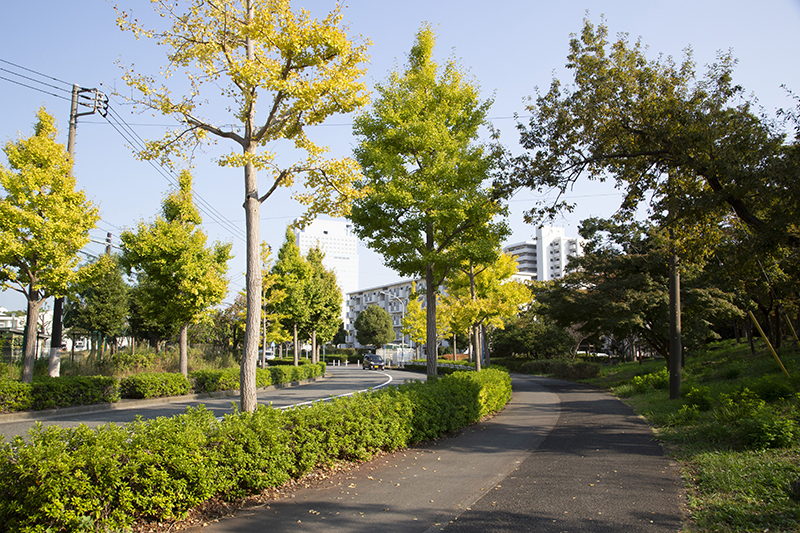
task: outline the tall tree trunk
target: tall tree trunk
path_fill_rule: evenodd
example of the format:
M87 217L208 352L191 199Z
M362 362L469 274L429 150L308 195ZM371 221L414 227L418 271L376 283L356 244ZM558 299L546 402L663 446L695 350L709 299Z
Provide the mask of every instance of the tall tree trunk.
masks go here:
M262 317L262 349L261 356L260 365L262 369L266 367L267 336L266 317L266 313L262 307L261 313ZM263 297L262 299L262 305L263 303Z
M246 226L246 316L244 346L240 374L240 409L244 412L255 411L257 404L256 381L262 286L260 247L260 206L256 167L249 158L244 170L245 184L245 198L244 203ZM258 145L253 139L255 124L255 104L251 101L245 123L244 140L243 149L247 156L255 157ZM255 61L254 44L249 32L245 38L247 61ZM254 17L254 7L250 0L246 0L246 25L251 23Z
M299 345L298 336L297 325L296 322L293 326L293 352L294 350L293 358L293 362L294 366L299 366Z
M752 356L756 353L754 342L753 329L753 325L752 320L748 319L747 324L746 334Z
M436 303L436 292L434 288L434 273L432 264L426 264L426 348L427 376L435 378L437 375L437 361L438 357L437 346Z
M480 371L482 368L482 353L480 344L480 331L478 323L474 323L471 328L472 332L473 342L475 358L475 367L476 371Z
M318 362L317 357L317 350L316 333L316 329L312 330L312 355L311 360L312 364L316 364Z
M34 364L36 356L38 325L39 312L43 302L38 297L38 291L31 286L28 292L27 310L25 334L25 350L23 362L23 366L22 383L31 383L33 378Z
M180 329L179 340L179 361L180 373L187 377L188 377L188 350L187 335L189 324L188 322L182 325Z

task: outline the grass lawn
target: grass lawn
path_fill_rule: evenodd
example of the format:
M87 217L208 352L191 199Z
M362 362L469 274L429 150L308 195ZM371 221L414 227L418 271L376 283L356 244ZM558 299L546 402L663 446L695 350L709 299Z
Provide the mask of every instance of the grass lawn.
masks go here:
M669 379L664 360L606 366L599 377L584 382L611 390L649 420L669 455L680 462L689 497L688 503L691 520L685 527L686 532L800 532L800 488L793 489L793 483L800 479L800 356L795 346L786 347L779 354L791 377L786 377L772 356L763 345L757 345L756 355L751 353L748 345L726 341L709 345L705 351L687 354L683 375L681 399L669 401Z

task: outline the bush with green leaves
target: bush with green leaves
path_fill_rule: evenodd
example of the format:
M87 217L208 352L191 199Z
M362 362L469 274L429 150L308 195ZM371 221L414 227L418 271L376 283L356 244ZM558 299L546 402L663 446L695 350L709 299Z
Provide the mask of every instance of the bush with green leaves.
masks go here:
M188 377L192 380L194 391L200 393L206 393L231 390L235 390L239 388L240 372L238 368L230 368L222 370L203 370L190 372Z
M147 519L163 521L183 517L191 508L213 497L237 498L282 484L292 476L299 476L320 465L368 459L380 451L395 450L463 427L504 406L510 397L510 379L507 373L491 369L480 372L460 372L429 383L415 382L286 411L260 406L252 413L235 413L218 420L202 406L175 417L140 420L125 426L110 424L95 429L36 426L30 433L27 443L20 437L0 445L0 522L7 531L58 531L91 532L129 529L136 520Z
M34 377L31 393L32 397L31 404L31 409L38 410L116 402L120 399L119 388L119 382L114 378L103 376L75 376L45 377Z
M5 378L0 378L0 413L6 413L26 410L30 408L32 401L32 385L27 383L23 383L17 380Z
M120 382L120 393L123 398L138 399L143 399L184 395L190 393L192 389L192 385L186 377L179 373L141 373L123 378Z
M256 369L256 387L266 387L272 385L277 385L310 379L317 377L324 376L327 367L324 361L316 364L302 364L296 367L292 365L279 365ZM194 391L200 393L206 393L239 389L240 372L238 368L231 368L222 370L206 370L191 372L190 377L194 384Z

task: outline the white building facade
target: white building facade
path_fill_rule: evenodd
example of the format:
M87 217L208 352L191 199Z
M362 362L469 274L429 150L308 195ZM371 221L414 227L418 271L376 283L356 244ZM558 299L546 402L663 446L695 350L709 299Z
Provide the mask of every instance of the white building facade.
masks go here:
M352 292L347 295L347 310L345 322L346 338L346 343L355 348L362 348L356 338L355 321L359 314L368 307L372 305L378 305L389 313L395 332L395 343L408 346L412 344L410 339L402 334L402 324L412 292L412 287L416 284L416 290L418 294L425 288L425 280L404 280L394 283L370 288ZM424 309L424 300L423 296L418 296Z
M342 319L347 323L346 317L347 307L347 294L358 289L359 260L358 255L358 239L354 233L352 224L342 220L321 220L317 219L301 230L295 230L296 242L303 256L307 255L309 250L315 247L319 247L325 255L323 262L324 267L335 272L338 286L343 295L342 312Z
M545 226L537 229L536 239L505 245L503 251L514 256L518 264L518 277L533 281L547 281L562 278L567 272L570 257L575 257L583 254L583 247L585 240L581 238L567 238L563 228Z

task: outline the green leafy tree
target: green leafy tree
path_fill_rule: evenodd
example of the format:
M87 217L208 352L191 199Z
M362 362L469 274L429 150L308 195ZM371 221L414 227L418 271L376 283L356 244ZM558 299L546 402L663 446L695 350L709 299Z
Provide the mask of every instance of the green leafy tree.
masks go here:
M442 298L446 305L451 308L454 322L460 325L470 327L477 370L481 368L482 345L480 331L482 326L502 328L505 320L518 314L526 303L531 301L531 292L524 284L512 279L517 270L517 264L512 255L500 254L495 262L484 265L467 264L457 270L447 283L447 294Z
M179 175L179 189L168 195L163 203L162 214L150 224L140 223L136 232L124 231L121 236L123 247L123 264L129 270L139 270L146 275L146 284L141 286L145 301L145 315L162 322L176 324L179 328L180 339L179 343L180 371L186 376L188 372L187 333L189 324L198 320L202 314L221 302L227 291L228 280L225 276L231 248L229 243L214 243L211 248L206 247L207 236L199 229L202 219L192 199L192 177L187 171Z
M142 27L129 13L119 12L118 25L140 37L150 37L167 48L168 66L162 70L163 79L178 78L182 73L187 88L182 96L174 96L153 77L128 71L123 79L142 96L136 101L141 107L176 118L181 127L148 144L141 157L166 159L192 153L197 146L216 139L232 140L238 149L219 159L220 165L244 168L244 200L247 246L247 312L244 355L241 367L241 409L247 412L256 409L256 365L262 298L259 249L260 205L281 187L293 187L296 199L308 208L301 219L312 220L318 212L339 216L346 214L355 192L351 184L360 171L351 159L326 159L326 147L316 145L306 134L305 127L319 124L333 114L352 112L367 103L366 86L358 80L363 74L368 41L359 44L349 38L342 23L341 5L336 4L330 14L322 20L313 19L305 9L293 13L289 0L191 0L183 14L171 4L157 2L152 4L160 16L172 23L170 28L153 30ZM284 142L289 151L304 152L308 157L295 163L281 164L274 147ZM265 192L259 190L258 173L269 177ZM208 94L219 95L220 89L223 98L214 109ZM301 176L306 176L302 184L295 182Z
M366 174L360 188L366 194L354 202L351 216L357 235L384 257L386 264L401 274L425 279L427 323L426 342L428 376L436 376L436 295L451 267L469 259L479 262L490 262L495 258L497 245L508 232L506 224L495 220L505 212L492 189L484 185L493 171L498 153L477 143L479 128L486 125L486 115L491 101L480 101L477 88L467 80L454 62L450 61L441 70L432 59L435 37L427 24L418 33L405 72L392 72L386 84L377 86L378 97L371 112L357 117L354 123L354 131L359 141L355 154Z
M344 323L340 322L339 326L336 333L330 343L337 347L342 344L345 344L347 335L347 333L344 327Z
M342 306L342 295L334 272L325 268L323 264L324 254L319 248L315 247L310 249L307 255L307 260L311 268L311 274L307 288L307 297L310 309L308 323L304 329L304 333L312 339L312 360L315 364L318 359L318 345L332 340L342 322L341 318Z
M235 297L233 303L223 308L216 308L211 311L212 333L215 345L234 352L239 352L244 333L244 318L246 314L246 298L244 294L240 292Z
M265 364L267 347L272 343L284 342L290 338L281 321L282 317L276 309L286 297L286 292L276 287L279 282L279 274L272 271L271 247L266 242L262 242L261 252L262 264L262 336L262 356L261 363L263 368Z
M280 317L284 329L292 334L294 345L294 364L299 365L299 333L308 323L311 313L311 309L308 297L308 285L312 276L312 268L306 259L302 257L292 229L290 225L286 230L284 243L278 252L278 258L271 271L277 278L271 289L273 291L280 291L286 296L274 306L276 312Z
M387 311L378 305L373 305L368 307L359 314L354 324L356 331L356 337L359 343L365 346L372 346L379 347L394 340L396 336L391 317Z
M572 338L565 329L533 312L528 311L506 319L502 328L493 328L490 335L492 356L500 358L517 357L535 359L552 359L562 357L570 352L573 343Z
M648 60L641 42L631 44L624 35L609 44L607 27L586 21L581 34L571 39L567 65L575 74L575 87L564 89L556 79L547 94L538 96L528 108L531 118L528 127L521 127L521 144L530 152L519 158L517 177L511 186L527 186L537 190L553 188L563 194L580 178L614 181L626 193L616 217L630 219L642 203L649 202L655 220L670 229L672 240L670 317L673 361L680 360L680 258L685 254L685 237L716 226L731 212L757 236L773 245L787 244L796 248L800 245L796 232L798 197L794 184L799 161L797 142L787 145L785 136L772 121L755 113L742 88L732 83L733 58L722 54L717 63L710 66L706 78L698 81L690 52L679 66L669 59ZM534 220L572 206L560 200L553 204L536 206L529 214ZM680 366L670 368L670 398L678 398L680 391ZM713 239L691 239L702 247L693 253L705 253Z
M2 188L0 200L0 286L20 292L27 300L27 325L22 380L27 383L32 381L40 307L46 298L66 294L69 283L74 279L79 260L77 254L89 241L89 233L99 218L98 211L81 190L76 190L76 182L72 172L72 163L63 145L56 142L57 131L53 117L42 108L38 111L33 136L5 144L4 150L10 167L0 166L0 184ZM59 375L58 352L50 365L51 375Z
M162 342L179 334L179 326L174 321L162 319L157 312L159 310L153 310L151 294L158 291L158 289L143 271L135 274L136 284L129 288L129 314L128 319L129 333L133 340L132 349L135 350L137 340L147 341L150 347L160 351Z
M118 256L107 254L101 256L95 261L80 269L78 278L71 288L71 293L65 306L64 323L65 327L100 332L103 336L115 340L125 331L129 311L128 298L129 288L123 278L122 268ZM116 342L112 342L112 351L116 346Z
M590 240L583 256L574 258L576 269L550 288L537 291L536 298L543 308L538 311L565 328L579 322L582 331L589 336L612 335L617 338L639 338L669 362L671 355L669 349L668 277L669 241L662 230L638 224L622 224L600 219L587 219L582 225L581 234ZM703 275L700 263L684 264L686 275L682 290L684 343L690 348L695 348L717 335L710 327L715 318L741 316L741 311L736 308L732 294L713 284Z
M521 145L530 152L519 158L516 186L522 185L537 189L552 187L564 194L580 177L599 180L612 179L626 193L619 214L632 215L641 203L652 197L660 207L656 214L664 213L663 207L671 207L670 220L684 219L683 227L691 228L694 222L722 206L724 211L731 210L754 232L780 237L784 242L791 237L786 217L764 216L779 196L796 204L795 189L786 187L786 171L779 172L777 166L790 164L797 147L785 145L785 134L775 130L771 121L756 114L741 87L732 84L734 61L729 55L722 55L717 63L710 66L706 78L698 81L690 52L679 66L670 58L648 59L641 41L631 45L624 35L612 44L607 39L608 30L604 24L597 26L586 20L582 32L571 39L567 67L574 72L575 86L567 89L555 79L548 93L537 97L527 108L531 115L528 126L521 126ZM553 204L541 204L528 213L534 220L572 207L565 199ZM770 228L771 220L784 227ZM672 178L680 187L667 185Z

